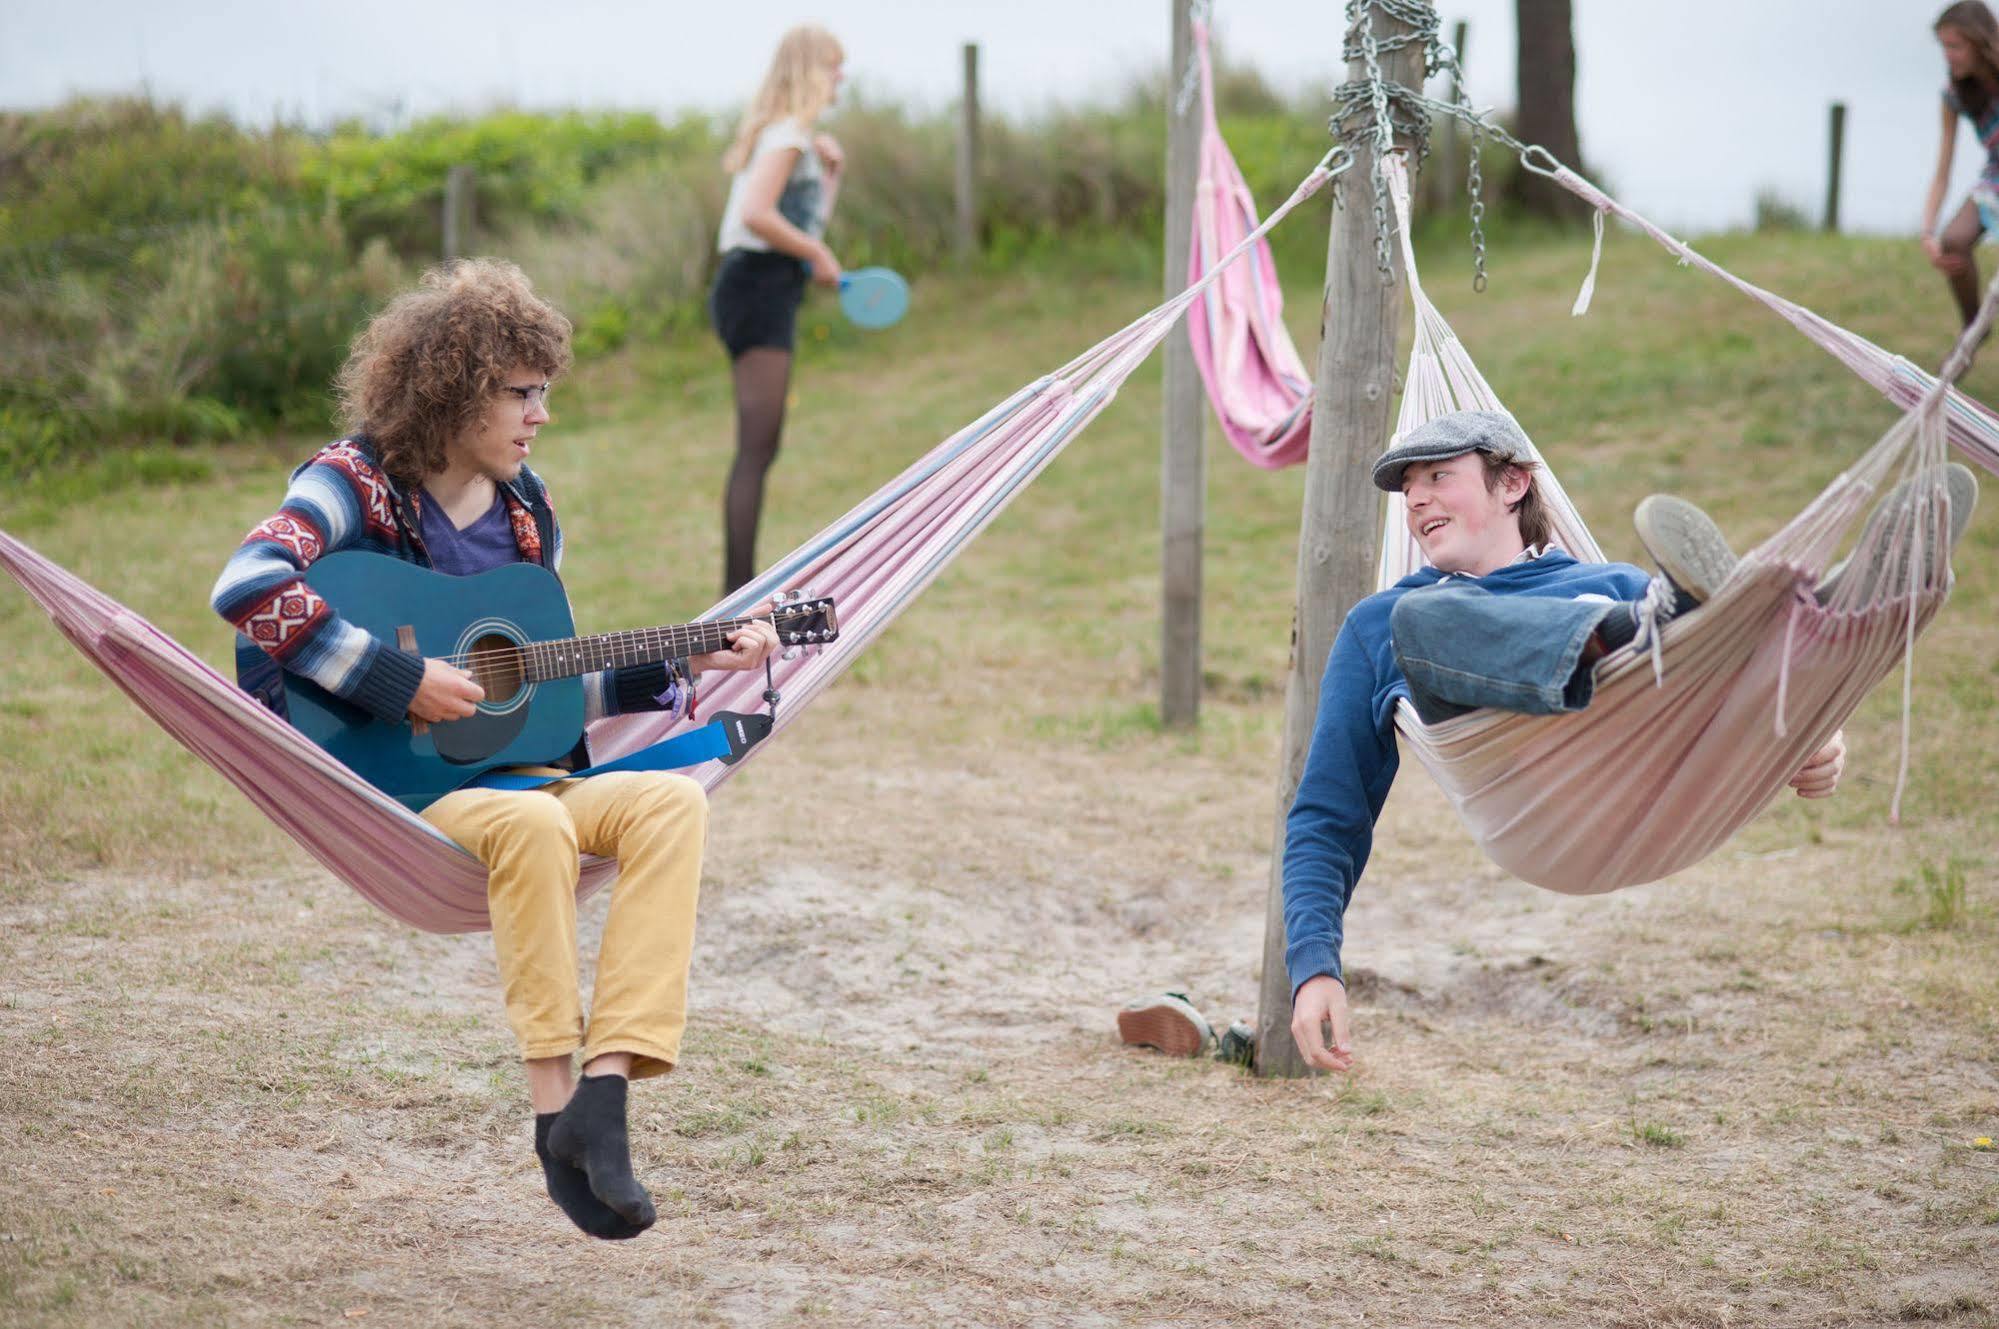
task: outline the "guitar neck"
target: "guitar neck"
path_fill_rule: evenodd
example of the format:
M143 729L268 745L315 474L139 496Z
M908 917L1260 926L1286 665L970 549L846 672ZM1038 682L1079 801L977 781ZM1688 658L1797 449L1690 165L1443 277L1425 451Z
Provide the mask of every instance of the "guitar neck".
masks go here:
M742 618L630 630L603 634L529 643L523 651L527 682L573 677L606 669L651 663L727 649L729 635L754 620Z

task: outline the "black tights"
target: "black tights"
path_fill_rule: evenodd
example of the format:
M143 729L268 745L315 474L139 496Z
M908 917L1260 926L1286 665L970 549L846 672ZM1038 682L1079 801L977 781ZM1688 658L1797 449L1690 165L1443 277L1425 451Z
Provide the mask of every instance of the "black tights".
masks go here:
M732 592L753 579L756 570L755 539L761 511L765 477L778 452L785 411L792 352L763 346L744 350L733 362L732 375L737 411L737 448L724 495L725 556L724 593Z
M1975 319L1981 300L1982 293L1978 278L1975 250L1984 228L1975 200L1967 200L1939 237L1940 246L1946 254L1963 257L1964 267L1960 272L1944 274L1959 306L1963 323L1967 326Z

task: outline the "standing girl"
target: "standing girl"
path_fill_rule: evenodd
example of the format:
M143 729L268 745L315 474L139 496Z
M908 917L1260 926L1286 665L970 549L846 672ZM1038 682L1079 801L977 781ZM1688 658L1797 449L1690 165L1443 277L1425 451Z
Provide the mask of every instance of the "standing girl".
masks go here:
M777 453L786 404L797 313L807 280L835 288L842 268L822 238L839 189L844 163L842 149L829 134L813 132L814 121L835 100L845 55L837 39L820 26L802 25L787 31L722 163L734 175L717 238L721 261L709 303L714 325L730 357L737 414L737 446L724 498L725 594L750 581L756 569L754 547L766 474Z
M1960 0L1944 9L1933 26L1943 50L1949 78L1943 93L1942 138L1936 171L1923 213L1922 244L1932 264L1945 274L1966 325L1974 319L1982 296L1973 249L1984 232L1999 225L1999 22L1983 0ZM1988 157L1970 196L1939 235L1937 225L1948 182L1960 113L1971 122Z

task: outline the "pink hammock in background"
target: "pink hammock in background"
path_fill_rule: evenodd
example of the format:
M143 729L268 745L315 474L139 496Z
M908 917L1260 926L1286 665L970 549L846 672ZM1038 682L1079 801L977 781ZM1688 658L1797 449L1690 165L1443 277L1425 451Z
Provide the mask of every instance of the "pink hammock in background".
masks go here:
M1197 309L1190 311L1186 324L1195 363L1226 438L1247 461L1269 470L1301 462L1307 453L1313 383L1282 319L1282 293L1267 240L1258 239L1244 257L1208 287ZM1189 261L1189 285L1211 275L1221 256L1231 252L1261 226L1254 200L1217 125L1207 24L1196 16L1192 26L1202 120Z

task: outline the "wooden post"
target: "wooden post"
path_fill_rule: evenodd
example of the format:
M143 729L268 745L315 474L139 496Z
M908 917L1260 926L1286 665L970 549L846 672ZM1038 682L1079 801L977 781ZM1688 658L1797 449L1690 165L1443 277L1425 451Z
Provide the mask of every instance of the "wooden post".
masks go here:
M1162 552L1161 721L1167 727L1189 727L1198 721L1201 680L1201 611L1205 492L1204 399L1189 340L1178 330L1168 336L1164 347L1162 421ZM1192 209L1198 173L1200 110L1191 100L1183 112L1177 106L1177 90L1193 49L1187 0L1167 0L1173 26L1167 90L1166 232L1163 289L1168 298L1186 288L1192 236ZM1200 317L1198 305L1187 317Z
M1372 131L1353 140L1355 164L1339 181L1329 239L1328 264L1298 560L1298 581L1267 910L1256 1046L1256 1071L1261 1076L1298 1076L1307 1071L1289 1032L1292 993L1285 965L1282 880L1285 822L1299 783L1318 709L1321 675L1347 610L1373 590L1382 502L1371 481L1371 463L1383 449L1389 425L1399 319L1406 296L1400 278L1391 286L1379 272L1372 197L1373 144ZM1412 87L1422 76L1423 50L1415 44L1380 56L1382 77ZM1400 27L1378 9L1370 11L1376 39L1391 37ZM1366 77L1359 60L1349 65L1349 80ZM1388 254L1399 270L1399 252L1391 238Z
M978 221L976 192L979 132L978 67L979 47L975 42L963 45L963 90L957 147L955 188L956 202L956 255L961 263L969 263L976 255L978 247Z
M443 256L446 260L462 256L469 247L475 224L474 170L470 165L456 165L448 169L442 214Z
M1829 140L1829 171L1823 230L1835 233L1839 228L1839 212L1846 105L1842 102L1833 102L1830 109Z

